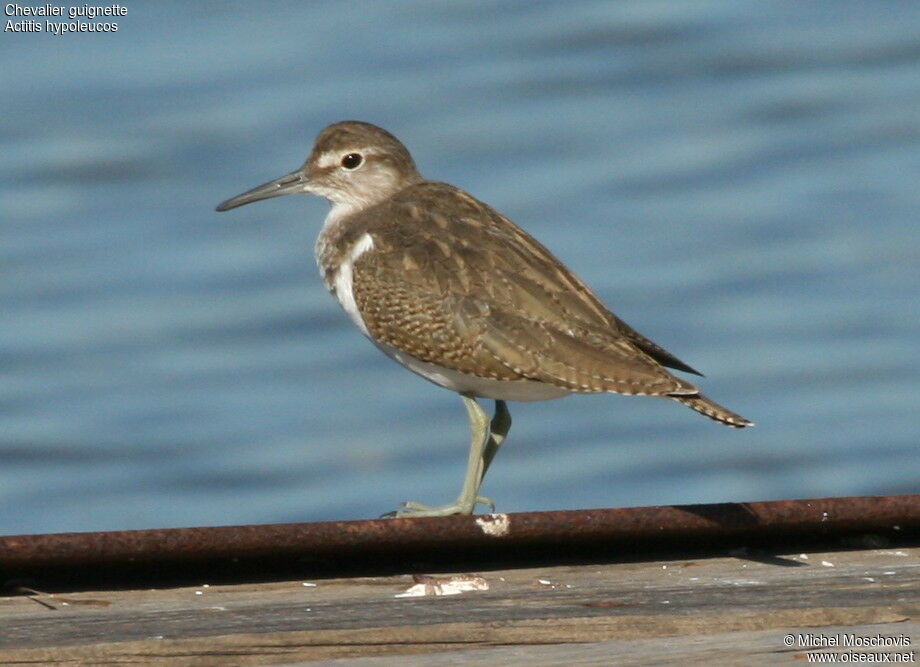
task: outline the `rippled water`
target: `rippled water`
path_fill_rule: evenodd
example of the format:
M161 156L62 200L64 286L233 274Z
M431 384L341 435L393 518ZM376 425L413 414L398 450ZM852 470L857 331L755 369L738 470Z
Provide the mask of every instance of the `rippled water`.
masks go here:
M130 3L115 35L2 34L0 148L0 534L373 517L407 499L444 503L458 492L466 456L466 420L458 398L400 369L364 340L324 290L313 263L312 244L328 205L313 198L284 198L217 215L216 202L299 166L319 128L352 117L383 125L406 142L426 176L458 184L510 216L556 252L625 320L710 376L700 383L706 393L758 422L758 428L732 432L668 401L607 396L511 406L516 424L483 489L504 511L910 492L920 491L918 435L920 200L920 7L915 2L558 3Z

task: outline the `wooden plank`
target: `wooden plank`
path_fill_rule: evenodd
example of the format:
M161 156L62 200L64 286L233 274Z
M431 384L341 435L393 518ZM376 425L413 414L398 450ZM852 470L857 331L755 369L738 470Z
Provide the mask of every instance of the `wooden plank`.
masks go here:
M761 562L732 558L536 568L476 573L489 590L472 590L458 595L399 597L416 584L410 576L318 580L310 587L298 581L263 584L67 594L37 598L53 610L25 597L0 598L0 663L31 662L51 664L117 664L155 655L159 663L176 665L265 664L340 657L389 656L506 648L531 648L531 658L539 658L548 644L584 644L586 659L593 659L587 645L648 640L647 651L664 637L730 636L788 628L898 624L920 617L920 548L906 548L796 555ZM469 573L443 573L427 581L429 594L471 578ZM757 645L736 644L736 649L751 653ZM686 644L683 650L722 650ZM598 653L613 647L597 646Z
M599 666L667 665L742 664L746 666L772 666L785 663L807 662L807 653L830 652L840 655L844 650L806 649L797 646L787 647L784 640L789 631L784 629L658 638L588 642L578 644L524 645L472 651L449 651L402 656L398 660L402 667L422 667L444 665L462 665L469 667L502 665L511 666L545 667L558 665ZM920 638L920 622L851 626L833 626L819 629L822 634L839 637L848 634L864 637L883 636ZM393 664L391 657L347 658L347 664L353 667L375 667ZM889 651L914 655L903 662L907 663L920 661L920 652L913 643L905 648L896 648ZM868 653L869 649L859 649L860 653Z

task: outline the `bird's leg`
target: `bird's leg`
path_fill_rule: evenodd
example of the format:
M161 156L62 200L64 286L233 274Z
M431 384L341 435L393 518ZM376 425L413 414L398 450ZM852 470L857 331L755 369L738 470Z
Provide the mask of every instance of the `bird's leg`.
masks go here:
M467 469L460 494L454 502L448 505L432 507L409 501L403 504L402 508L383 516L402 518L409 517L442 516L456 514L472 514L477 504L484 504L494 510L494 504L487 498L478 495L479 488L486 469L510 426L510 419L507 415L507 409L504 409L504 416L495 424L498 414L498 404L496 415L491 424L488 416L472 397L462 396L468 414L471 436Z
M490 439L486 446L483 456L483 461L482 472L479 479L480 485L493 459L506 437L510 429L512 422L509 411L504 400L495 400L495 412L490 424Z

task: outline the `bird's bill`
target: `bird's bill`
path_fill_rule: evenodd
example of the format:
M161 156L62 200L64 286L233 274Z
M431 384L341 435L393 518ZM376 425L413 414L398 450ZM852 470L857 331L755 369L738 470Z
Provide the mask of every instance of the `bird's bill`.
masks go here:
M265 183L221 203L215 208L219 212L229 210L252 202L290 194L306 192L309 181L303 170L299 169L269 182Z

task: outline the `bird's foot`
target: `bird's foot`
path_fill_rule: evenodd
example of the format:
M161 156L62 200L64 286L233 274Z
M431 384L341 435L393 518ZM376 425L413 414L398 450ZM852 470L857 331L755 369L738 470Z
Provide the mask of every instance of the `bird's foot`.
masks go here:
M471 515L478 504L486 505L492 513L495 509L494 503L489 498L482 496L477 496L470 500L459 498L452 503L441 506L430 506L411 501L402 503L400 509L385 514L380 518L410 518L444 516L459 514L466 515Z

